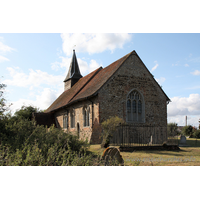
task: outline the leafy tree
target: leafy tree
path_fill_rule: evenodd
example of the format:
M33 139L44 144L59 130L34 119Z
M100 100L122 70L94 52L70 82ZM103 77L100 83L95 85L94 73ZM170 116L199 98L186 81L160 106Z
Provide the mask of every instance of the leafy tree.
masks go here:
M200 128L200 118L199 120L199 130Z
M176 123L169 123L168 122L167 127L168 136L175 135L176 135L180 132L178 132L178 127Z
M6 105L6 100L3 96L6 86L5 84L1 83L0 84L0 118L1 120L4 115L4 112L8 109Z
M190 125L183 127L182 131L181 132L183 135L187 136L191 136L194 132L194 130L192 126Z
M194 138L200 138L200 129L196 130L195 130L193 134Z
M112 135L116 130L118 125L121 124L125 123L123 119L119 118L118 116L113 116L115 117L111 117L103 122L102 121L102 125L101 123L103 129L102 138L103 138L101 146L104 147L105 147L109 146L109 142L111 137L112 137Z
M32 106L22 106L20 110L19 108L19 110L15 112L14 116L17 118L22 118L30 120L32 119L32 113L37 112L42 112L39 110L40 109Z

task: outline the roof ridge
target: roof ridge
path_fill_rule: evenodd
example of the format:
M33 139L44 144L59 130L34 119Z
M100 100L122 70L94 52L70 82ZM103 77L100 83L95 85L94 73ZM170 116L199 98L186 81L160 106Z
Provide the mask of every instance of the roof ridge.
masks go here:
M153 75L146 66L142 60L136 52L135 50L135 55L138 57L145 67L150 75L151 75L156 84L158 85L161 90L167 98L168 101L172 101L170 99L164 91L160 85L155 79Z
M88 80L77 92L76 94L75 92L75 94L69 101L70 104L71 100L73 100L74 97L85 87L88 83L89 82L94 78L95 75L96 77L96 74L104 68L100 67L98 68L87 75L83 77L81 78L83 78L91 74L92 73L94 73L93 76L90 77L90 79L88 79ZM79 80L78 82L75 84L78 84Z
M103 74L105 70L105 73L109 68L110 67L112 68L114 64L114 72L111 73L105 82L105 83L104 83L95 91L91 94L92 95L87 96L87 98L92 96L98 93L98 92L106 83L113 75L120 67L128 58L134 51L131 52L122 57L116 61L115 61L106 67L101 70L101 71ZM81 98L75 99L74 98L69 101L69 104L74 103L81 100L85 99L85 97ZM116 63L119 62L118 64ZM116 68L118 69L115 69Z
M100 67L98 68L87 75L83 77L71 88L63 92L50 106L45 112L46 113L51 112L64 107L80 92L95 76L100 70L101 72L102 67ZM63 98L67 98L67 100L65 104L61 103L62 104L58 106L58 105L60 101L62 102L63 100ZM78 87L78 82L79 84L81 87ZM82 83L80 84L80 82L83 82L83 85Z
M134 51L135 53L135 50L133 50L133 51L127 54L121 58L114 62L109 65L103 69L103 70L110 66L121 59L122 59L121 64L120 62L117 68L110 76L106 81L95 93L97 93L110 79L116 72L121 66L129 57ZM123 59L125 56L126 58L123 60Z

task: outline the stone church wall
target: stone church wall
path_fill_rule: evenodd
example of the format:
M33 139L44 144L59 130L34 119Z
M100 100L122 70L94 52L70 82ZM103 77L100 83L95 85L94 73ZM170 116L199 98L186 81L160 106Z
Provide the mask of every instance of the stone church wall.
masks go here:
M57 125L59 128L63 128L63 116L68 113L68 129L64 129L64 130L73 134L79 135L79 136L79 138L84 140L87 139L93 143L100 143L100 134L99 130L101 130L97 128L99 125L99 105L97 101L97 98L92 98L91 101L89 100L82 101L74 104L66 108L61 109L60 111L56 112L55 117L56 117ZM89 126L84 126L83 112L83 108L87 107L89 106L90 113L89 118ZM75 127L73 128L71 128L71 121L70 112L73 108L74 109L75 115ZM79 134L78 133L78 123L79 125ZM92 126L92 122L93 120L94 127ZM93 110L92 107L92 101L93 103ZM93 135L92 133L93 131Z
M145 108L145 120L144 118L145 123L141 123L141 124L167 127L167 104L166 106L167 97L162 93L161 89L153 79L152 75L148 71L145 67L141 60L135 55L131 55L101 89L98 96L100 104L99 113L100 111L100 123L102 122L111 116L117 115L118 117L123 118L126 122L126 101L128 93L133 89L136 89L141 92L144 98Z

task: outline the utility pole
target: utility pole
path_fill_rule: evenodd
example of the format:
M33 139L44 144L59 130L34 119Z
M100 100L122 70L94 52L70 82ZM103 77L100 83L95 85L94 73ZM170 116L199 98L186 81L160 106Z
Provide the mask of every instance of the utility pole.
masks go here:
M187 115L185 118L186 125L187 127Z

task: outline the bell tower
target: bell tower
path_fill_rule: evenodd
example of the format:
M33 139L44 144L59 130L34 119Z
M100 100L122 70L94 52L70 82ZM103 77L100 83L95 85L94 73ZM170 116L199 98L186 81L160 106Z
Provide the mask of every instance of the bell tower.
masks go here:
M82 78L82 76L80 72L76 56L75 51L76 50L73 50L73 54L69 69L68 73L64 81L64 91L68 90L69 89L81 78Z

